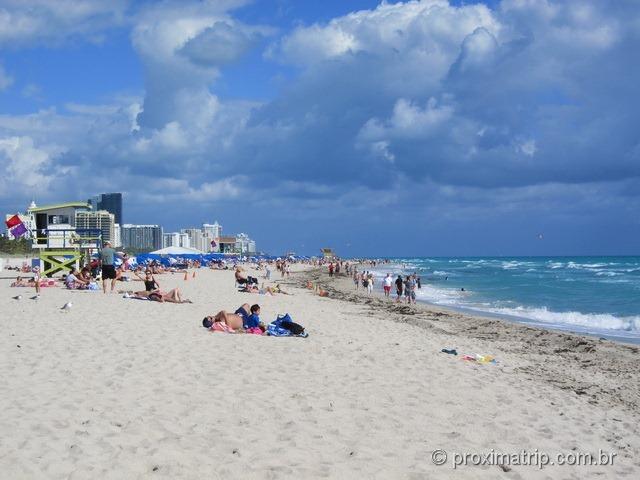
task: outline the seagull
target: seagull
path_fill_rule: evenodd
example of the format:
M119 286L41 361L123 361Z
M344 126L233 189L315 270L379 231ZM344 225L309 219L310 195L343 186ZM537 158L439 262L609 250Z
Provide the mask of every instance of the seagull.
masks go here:
M67 302L62 308L61 306L61 310L65 310L67 311L71 309L72 305L72 303L71 302Z
M40 297L40 295L36 294L38 295L36 295L32 297L29 298L33 300L38 300Z
M18 295L13 297L12 298L16 300L20 300L22 299L22 295Z

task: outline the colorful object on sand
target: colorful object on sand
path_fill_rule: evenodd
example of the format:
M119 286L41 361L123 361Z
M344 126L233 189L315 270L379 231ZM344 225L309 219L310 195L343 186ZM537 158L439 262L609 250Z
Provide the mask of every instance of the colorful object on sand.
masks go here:
M464 354L461 358L463 359L461 360L471 361L482 364L487 364L489 363L496 364L497 362L494 357L495 356L489 355L481 355L475 354L471 355L467 354Z

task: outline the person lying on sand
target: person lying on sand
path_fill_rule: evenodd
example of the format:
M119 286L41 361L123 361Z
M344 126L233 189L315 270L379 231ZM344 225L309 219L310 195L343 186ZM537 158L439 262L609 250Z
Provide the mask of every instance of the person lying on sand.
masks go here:
M180 291L177 287L167 292L163 292L159 290L149 292L145 291L141 292L135 292L131 298L140 299L147 299L151 301L156 301L162 303L194 303L188 299L183 299ZM125 294L129 294L129 292L125 292Z
M159 291L161 290L150 292L147 298L152 301L155 301L163 303L193 303L191 300L182 298L180 290L178 288L174 288L168 292Z
M262 334L265 328L259 319L260 308L257 304L249 308L249 304L245 303L232 314L225 311L220 311L214 316L208 316L203 319L203 327L208 328L214 331L221 331L229 333L245 333Z
M11 287L25 287L30 286L28 282L24 280L21 276L18 276L15 281L11 284Z

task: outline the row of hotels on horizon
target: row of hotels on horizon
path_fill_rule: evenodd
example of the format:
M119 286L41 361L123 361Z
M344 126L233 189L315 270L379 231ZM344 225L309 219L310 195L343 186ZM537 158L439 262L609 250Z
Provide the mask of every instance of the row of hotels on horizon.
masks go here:
M39 207L33 200L25 213L17 214L29 231L26 235L30 239L39 231L47 229L99 229L102 234L102 242L110 241L114 247L139 251L153 251L168 247L179 247L205 253L214 252L234 254L253 254L257 252L255 242L247 234L223 235L223 228L217 221L212 224L202 224L202 226L182 229L178 232L164 232L161 225L131 224L123 223L122 193L104 193L91 198L86 202L71 202ZM12 238L7 228L6 236ZM7 220L15 214L7 214Z

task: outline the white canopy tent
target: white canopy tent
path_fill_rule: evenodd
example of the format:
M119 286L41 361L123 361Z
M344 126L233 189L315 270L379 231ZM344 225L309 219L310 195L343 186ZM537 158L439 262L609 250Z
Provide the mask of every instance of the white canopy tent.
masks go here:
M165 248L151 252L151 254L162 255L170 255L174 256L187 255L201 255L205 253L193 248L173 246L170 246Z

